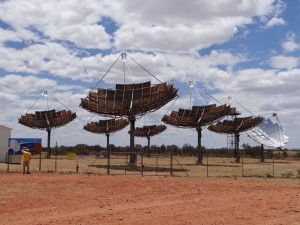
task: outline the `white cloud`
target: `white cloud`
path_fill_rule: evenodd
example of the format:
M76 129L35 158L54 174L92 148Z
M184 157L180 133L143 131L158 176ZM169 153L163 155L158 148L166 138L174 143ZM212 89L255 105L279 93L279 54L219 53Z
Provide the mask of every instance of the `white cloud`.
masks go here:
M82 48L92 48L107 49L115 46L117 50L128 49L136 49L149 51L182 52L188 52L226 42L238 32L240 27L253 23L253 17L260 17L274 13L278 14L278 3L274 4L273 0L240 1L231 0L221 1L193 0L188 3L176 0L163 2L156 0L145 3L137 0L125 1L102 1L92 0L87 4L79 0L73 1L69 0L63 1L56 0L48 2L43 2L36 0L27 1L19 0L11 0L2 3L0 9L0 19L12 26L21 38L28 41L43 41L47 39L53 41L69 41ZM99 23L104 16L110 17L115 21L119 28L113 37L105 31L104 27Z
M269 28L275 26L281 25L285 25L285 22L283 18L281 18L273 17L273 18L269 20L266 24L266 27Z
M286 2L285 2L281 0L274 0L273 3L272 7L269 7L268 9L269 11L261 16L260 19L264 24L265 22L265 28L270 28L274 26L283 25L287 24L286 23L285 20L281 17L279 16L283 13L282 12L286 10L287 6Z
M43 36L52 40L61 40L70 41L79 47L86 48L98 48L105 49L110 48L110 35L106 33L103 26L97 23L101 21L101 17L106 15L106 3L103 1L98 1L94 0L87 3L79 0L73 1L68 0L64 1L60 1L56 0L52 1L44 1L32 0L30 1L16 0L6 1L1 3L0 12L0 18L7 23L8 23L20 34L24 34L23 38L25 39L32 38L25 35L28 31L32 33L36 31L41 32Z
M234 41L242 41L235 35L242 31L249 34L255 29L248 29L247 25L256 23L259 18L270 27L286 22L280 16L286 5L282 1L264 0L243 1L229 0L210 1L204 0L141 1L137 0L124 1L114 0L67 1L11 0L0 2L0 19L10 25L13 29L0 29L0 55L5 56L0 58L0 100L7 106L0 109L0 123L14 128L13 135L20 137L33 137L40 136L46 141L46 133L42 131L34 131L17 123L17 119L30 108L38 96L46 89L69 108L77 113L78 118L66 126L54 130L52 138L52 146L57 140L59 145L73 145L78 143L97 144L105 145L105 136L99 136L83 131L83 127L94 115L79 107L80 99L85 97L89 91L81 81L95 83L104 75L123 49L129 49L129 55L162 81L174 79L179 86L180 97L173 107L189 107L189 96L184 88L189 79L213 91L216 98L224 103L229 95L235 97L249 109L257 114L273 111L277 111L285 117L282 122L284 126L296 120L300 94L297 85L299 83L298 58L278 55L271 58L269 62L274 68L285 69L284 71L273 69L266 70L249 64L247 69L239 69L240 65L249 61L245 53L228 50ZM197 139L196 134L193 130L169 127L159 138L153 137L153 144L166 144L166 140L177 138L171 144L181 145L185 143L196 145ZM106 86L123 82L123 64L119 61L99 85ZM217 135L205 130L203 134L203 145L213 147L226 146L226 135ZM128 62L136 83L150 80L154 83L159 82L129 60ZM129 145L128 127L112 137L112 143L119 145ZM282 46L287 53L297 50L294 35L287 36ZM159 123L161 118L170 108L173 101L150 116L153 123ZM104 16L115 22L116 31L112 29L109 33L101 22ZM7 41L14 41L26 44L22 49L9 48L3 43ZM136 125L141 127L144 123L144 119L138 119ZM229 43L227 50L222 50L222 43ZM145 144L146 140L137 138L136 143ZM51 103L51 107L62 107L59 103ZM130 76L126 73L126 82L131 82ZM198 51L203 49L205 54L199 55ZM205 49L212 46L218 46L212 50ZM200 100L193 96L194 103ZM99 116L94 116L93 120L98 120ZM103 48L109 51L102 52Z
M185 52L208 47L213 44L221 44L231 39L241 26L252 23L252 17L267 14L273 9L272 1L257 1L253 2L249 1L238 2L234 1L191 1L188 3L180 1L175 1L171 4L167 1L163 2L155 0L147 3L138 1L124 2L121 1L115 2L115 9L119 9L118 13L115 13L114 18L119 23L120 27L117 31L115 37L115 45L117 49L137 49L172 52L176 51Z
M298 66L299 64L299 58L290 56L277 55L279 56L274 56L270 58L269 63L273 68L286 69L292 69Z
M299 49L299 44L292 40L288 40L283 43L282 44L283 49L287 52L292 52L298 49Z
M4 29L0 27L0 45L7 41L20 41L22 40L18 35L16 32L9 30L4 30Z
M51 79L45 78L40 78L33 76L8 75L0 78L0 93L6 93L2 96L9 96L13 95L18 96L22 96L24 99L27 95L30 99L33 96L40 96L44 90L48 90L49 93L62 92L66 94L71 94L67 93L74 90L78 91L83 89L83 87L79 85L58 85L57 81Z
M286 38L282 44L282 48L283 48L285 52L293 52L298 49L299 49L300 46L299 43L296 42L295 39L296 38L294 33L293 32L289 32L286 34Z
M54 76L68 78L75 80L82 80L91 81L93 76L99 76L99 68L103 68L98 64L98 56L81 58L76 55L81 53L75 49L70 49L60 44L56 43L47 42L43 44L37 44L18 50L11 48L0 47L0 54L7 56L5 57L0 57L0 67L4 68L10 72L23 72L35 74L38 74L44 71L46 71L54 75ZM88 73L84 72L88 70Z
M233 104L240 112L241 110L243 116L250 115L249 111L255 115L261 115L266 117L270 116L270 113L276 112L281 120L282 125L287 134L292 136L290 145L297 145L294 136L299 132L294 129L299 126L299 120L295 113L299 110L296 109L300 107L299 95L300 96L299 84L300 80L299 73L299 69L292 69L288 71L266 70L258 68L239 70L238 72L234 73L231 81L226 83L217 80L215 84L219 89L220 93L213 96L225 103L228 96L232 96L234 100ZM247 109L246 111L243 107Z

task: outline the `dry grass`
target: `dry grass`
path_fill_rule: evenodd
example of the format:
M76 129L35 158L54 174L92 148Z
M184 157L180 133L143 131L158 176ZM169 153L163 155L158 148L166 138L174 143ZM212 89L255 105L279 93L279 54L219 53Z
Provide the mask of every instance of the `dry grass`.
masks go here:
M274 178L284 181L289 180L299 186L300 168L299 160L291 159L267 159L262 164L258 159L246 158L242 158L240 163L235 163L233 158L211 157L204 157L202 165L196 165L196 157L183 157L175 156L172 160L169 156L165 157L152 155L151 157L138 157L137 162L137 167L132 167L128 166L129 159L129 155L112 155L110 161L110 168L109 173L113 175L132 175L155 176L167 176L192 177L234 177L239 178L243 177L264 178ZM41 172L76 173L101 174L107 174L107 159L102 157L98 158L94 156L78 156L73 159L63 156L56 157L54 155L51 159L41 158ZM31 171L35 172L40 171L40 161L38 157L34 157L31 162ZM20 164L9 164L9 172L21 172L22 168ZM0 171L7 171L7 164L0 164ZM142 163L144 166L142 169Z

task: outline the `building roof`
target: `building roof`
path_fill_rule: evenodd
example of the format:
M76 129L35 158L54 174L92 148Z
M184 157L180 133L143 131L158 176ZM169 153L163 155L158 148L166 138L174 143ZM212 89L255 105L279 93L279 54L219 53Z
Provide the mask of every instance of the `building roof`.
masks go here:
M11 130L13 129L0 124L0 128L2 128Z

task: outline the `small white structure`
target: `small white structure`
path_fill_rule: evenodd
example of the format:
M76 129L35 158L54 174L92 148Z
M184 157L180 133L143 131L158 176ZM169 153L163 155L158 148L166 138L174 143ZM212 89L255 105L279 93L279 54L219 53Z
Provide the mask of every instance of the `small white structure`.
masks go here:
M1 125L0 126L0 163L4 163L5 162L5 158L8 150L8 139L11 138L11 134L12 128L9 128L5 126Z

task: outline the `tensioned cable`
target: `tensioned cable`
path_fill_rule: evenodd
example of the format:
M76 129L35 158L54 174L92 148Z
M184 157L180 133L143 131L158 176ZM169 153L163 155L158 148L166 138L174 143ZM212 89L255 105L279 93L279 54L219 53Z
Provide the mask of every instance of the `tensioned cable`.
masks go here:
M276 119L278 122L280 126L283 138L282 136L283 139L283 143L284 141L284 132L281 124L278 116L277 117L277 113L276 115L275 113ZM278 132L279 134L279 129ZM279 136L280 138L280 133ZM280 139L280 141L281 141L281 140Z
M242 125L244 123L244 119L243 119L240 124L236 129L237 132L238 130Z
M270 139L270 137L259 131L258 131L257 127L253 127L255 128L251 128L253 129L257 131L257 132L261 134L261 136L265 137L266 139L272 143L277 144L275 142ZM251 138L251 137L248 133L248 131L246 131L247 135L248 136L252 139L254 138ZM264 115L274 114L275 113L268 113ZM255 141L259 143L261 144L263 143L261 143L257 140Z
M265 137L266 139L272 143L277 144L275 142L271 140L268 136L262 133L261 132L261 136ZM247 133L249 132L246 132L247 136L251 138L252 140L253 138ZM256 142L258 142L259 144L263 144L261 143L260 143L257 139ZM253 129L257 130L257 129L255 126Z
M169 108L165 114L166 115L167 115L169 111L173 106L177 100L178 99L178 95L177 97L176 95L175 100Z
M204 92L213 99L220 104L222 103L220 102L215 98L207 91L205 90L207 89L203 88L200 90L203 90L203 92ZM200 89L200 87L198 87L199 86L195 83L194 82L194 86L196 86Z
M134 79L132 74L128 63L126 61L125 63L126 65L129 73L131 77L133 83L135 83Z
M71 111L69 108L60 101L53 95L50 95L56 100L67 109L70 111ZM49 110L49 109L48 108L48 110Z
M161 83L164 83L161 81L155 76L145 68L136 61L130 56L128 54L128 57L138 65L145 71L153 77L158 81Z
M202 97L198 91L195 86L197 85L193 82L194 88L194 89L200 98L203 104L205 104L205 103ZM191 100L191 95L190 97L190 102ZM191 90L190 91L190 96L191 94ZM191 89L191 85L190 88ZM191 106L191 103L190 104Z
M46 91L44 91L45 102L48 112L50 110L49 107L48 101L47 98L48 92Z
M275 144L275 142L270 139L271 138L266 135L262 133L261 132L261 136L265 137L266 139L270 141L270 142ZM283 135L284 133L278 117L277 118L277 114L275 112L276 116L275 114L276 118L276 121L278 121L280 128L282 132ZM267 113L262 115L268 115L272 114L273 118L274 117L274 113ZM257 129L256 127L252 128L257 130ZM280 138L279 129L278 131L279 136ZM250 138L251 138L249 134L247 134ZM266 120L264 117L263 118ZM280 142L281 144L281 139ZM284 137L283 138L284 140Z
M189 102L190 100L189 104L190 103L189 107L191 110L192 106L192 99L191 86L190 89L190 97Z
M94 87L94 90L104 78L109 72L116 63L121 56L121 53L114 62L107 71L101 78Z
M253 116L255 116L255 115L242 105L241 106L241 102L240 104L235 98L234 100L235 102L239 104L239 105Z
M150 114L148 114L144 117L148 117L147 116L152 118L153 119L158 123L163 124L161 120L159 120L155 117ZM148 121L147 121L148 123L150 122Z
M176 102L179 97L179 96L181 93L180 94L176 94L176 97L172 100L176 100L174 101L173 102L170 107L169 107L164 115L167 115L170 110Z
M192 83L196 92L200 98L204 105L205 103L202 97L196 87L200 88L199 89L201 88L197 86L197 84L192 81ZM215 98L207 91L203 88L204 89L200 89L202 90L209 96L217 102L222 105L219 101ZM204 109L200 118L198 121L199 123L200 121L201 120L205 109ZM223 118L220 118L216 120L217 122L221 120ZM191 100L191 96L190 97L190 102ZM191 85L190 88L191 89ZM191 95L191 91L190 92ZM191 103L190 104L191 106Z
M87 123L91 122L91 121L95 115L96 114L92 114L92 115L88 122Z
M46 94L51 96L62 105L67 109L70 111L71 111L69 108L60 101L53 95L52 95L47 92L48 93ZM33 103L33 104L28 110L26 113L28 113L37 102L39 100L43 94ZM49 106L48 101L45 95L43 96L45 96L45 100L48 111L49 110Z
M125 67L125 62L123 60L123 69L124 81L124 85L126 82L125 76L126 72ZM124 86L124 88L125 88L125 87Z
M25 114L27 114L36 103L41 97L43 95L40 95L40 96L33 104L28 110Z
M202 111L201 115L197 122L198 123L201 121L205 111L205 106Z

